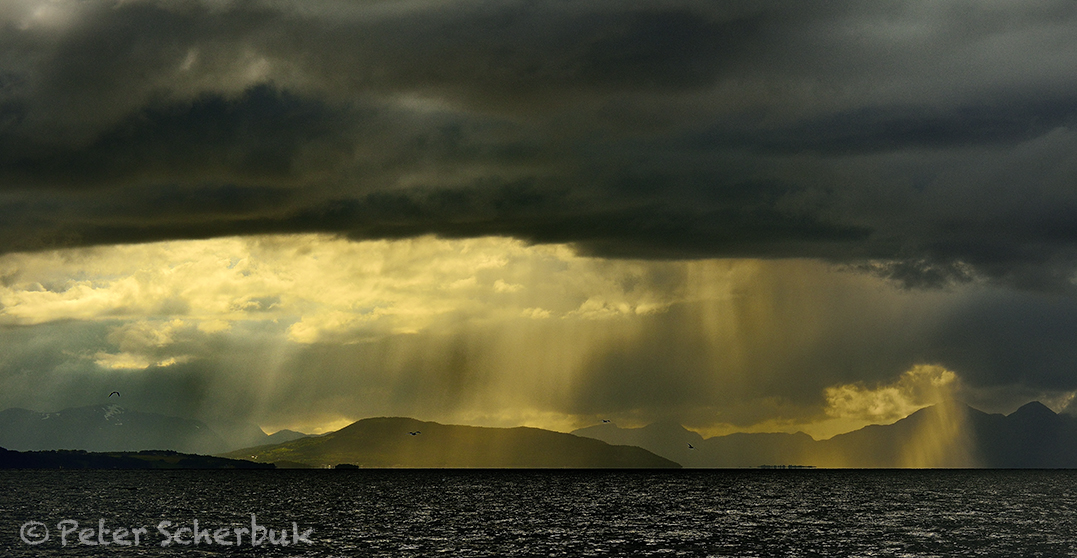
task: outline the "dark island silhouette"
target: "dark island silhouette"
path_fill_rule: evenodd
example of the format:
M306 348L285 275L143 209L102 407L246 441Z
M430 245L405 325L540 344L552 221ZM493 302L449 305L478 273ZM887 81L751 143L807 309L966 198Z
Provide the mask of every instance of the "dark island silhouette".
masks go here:
M270 463L302 464L315 467L330 467L342 464L365 468L678 468L680 464L637 447L611 445L601 441L569 434L528 427L500 428L448 425L400 417L363 419L335 432L274 445L243 449L222 455L226 457Z
M274 464L257 463L250 461L200 455L187 454L166 450L145 450L137 452L88 452L80 450L55 450L22 452L10 450L0 447L0 469L121 469L125 470L140 469L274 469Z

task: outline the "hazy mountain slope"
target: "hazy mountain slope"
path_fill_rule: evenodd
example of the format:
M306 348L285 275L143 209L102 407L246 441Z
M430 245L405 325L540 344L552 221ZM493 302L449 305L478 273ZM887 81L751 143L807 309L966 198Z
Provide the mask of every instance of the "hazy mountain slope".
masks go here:
M203 423L199 421L127 410L117 405L98 405L63 410L55 413L44 413L22 409L8 409L0 412L0 446L14 450L47 450L64 449L94 451L174 450L189 453L217 453L229 449L224 440Z
M793 434L775 433L755 434L741 433L706 439L674 422L659 422L640 428L620 428L610 423L603 424L576 430L573 434L594 438L613 444L635 445L668 459L674 460L686 467L756 467L761 465L798 464L814 442L810 437L802 433Z
M816 443L809 435L799 433L739 433L710 438L706 440L701 448L702 461L712 467L756 467L764 465L808 465L804 457Z
M286 442L310 436L310 435L290 430L284 429L267 436L264 440L254 444L249 444L241 447L249 447L255 445L277 444Z
M92 451L132 451L152 449L172 450L191 453L211 454L247 447L280 443L308 436L291 430L282 430L269 436L255 424L243 422L217 423L211 428L200 421L134 411L115 405L96 405L46 413L16 408L0 411L0 446L16 450L59 450L66 449Z
M226 445L226 451L231 450L262 445L282 443L307 436L306 434L290 430L281 430L271 435L266 434L259 426L248 422L235 422L229 423L215 422L210 424L210 428L222 437Z
M573 431L571 434L600 440L612 445L626 445L639 447L688 467L696 467L699 456L696 450L690 449L688 445L698 448L703 441L702 435L686 429L678 423L670 421L655 422L643 428L631 429L620 428L612 423L605 423Z
M364 467L413 467L417 468L466 467L493 468L655 468L680 467L677 463L660 457L638 447L616 446L592 439L534 428L494 428L448 425L405 418L372 418L359 421L338 431L318 437L310 437L279 444L229 452L225 457L267 462L288 461L320 466L349 463Z
M208 423L209 427L223 439L227 449L235 449L257 445L271 443L267 434L259 427L253 423L245 422L222 422L221 421Z

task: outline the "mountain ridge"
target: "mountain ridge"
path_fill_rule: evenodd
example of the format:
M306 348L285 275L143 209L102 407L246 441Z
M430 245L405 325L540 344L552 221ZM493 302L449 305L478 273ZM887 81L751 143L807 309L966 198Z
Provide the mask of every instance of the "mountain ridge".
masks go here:
M319 467L347 464L365 468L680 468L679 464L638 447L608 444L601 441L559 432L529 427L502 428L443 424L404 417L374 417L357 421L335 432L274 445L249 448L221 454L222 457L248 459L257 462L288 462Z
M339 430L315 438L286 430L268 436L255 426L235 423L246 439L264 442L234 451L209 427L199 421L128 410L118 405L95 405L45 413L15 407L0 412L0 445L13 451L78 450L97 452L164 450L247 459L293 467L327 467L344 464L366 467L479 467L496 468L549 467L612 468L653 467L736 468L785 465L828 467L912 467L1077 468L1077 416L1056 414L1040 402L1031 402L1006 415L985 413L961 403L948 402L919 410L892 424L869 426L819 441L803 433L741 433L705 438L670 419L627 430L609 422L564 433L528 427L502 428L444 424L405 417L376 417L359 420Z
M888 468L910 467L977 468L1077 468L1077 417L1055 413L1040 402L1030 402L1008 415L985 413L962 403L951 401L921 409L889 425L871 425L823 440L816 440L803 433L739 433L702 439L700 434L684 429L694 437L678 436L676 430L666 426L665 431L675 442L655 443L652 429L657 423L634 429L622 429L611 423L577 429L574 434L639 446L689 467L757 467L767 465L800 465L821 467Z

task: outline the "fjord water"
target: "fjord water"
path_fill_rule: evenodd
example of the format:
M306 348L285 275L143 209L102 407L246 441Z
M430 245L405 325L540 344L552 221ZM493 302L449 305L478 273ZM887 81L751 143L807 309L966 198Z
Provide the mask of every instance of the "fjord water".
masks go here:
M699 471L363 470L197 471L50 471L0 470L0 556L49 556L523 556L1077 556L1077 471L991 470L723 470ZM139 544L99 546L79 543L77 530L67 535L67 546L61 544L59 522L97 530L104 519L106 543L117 528L147 528ZM234 529L251 527L251 514L261 527L287 530L288 547L266 541L255 547L244 537L240 546L209 543L213 530L221 530L223 542L235 542ZM195 519L207 534L196 544L160 546L182 527L192 527ZM24 542L19 530L31 520L42 523L27 539L49 530L50 538L37 546ZM309 544L294 539L293 522L300 532L310 529ZM99 533L91 532L85 540L97 543ZM156 527L164 520L172 522L161 532ZM191 542L190 530L179 540Z

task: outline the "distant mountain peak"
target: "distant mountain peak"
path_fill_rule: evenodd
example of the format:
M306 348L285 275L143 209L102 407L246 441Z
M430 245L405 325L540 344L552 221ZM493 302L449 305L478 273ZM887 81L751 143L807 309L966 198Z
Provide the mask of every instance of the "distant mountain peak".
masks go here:
M1022 406L1008 416L1012 418L1019 418L1026 417L1030 418L1041 417L1055 417L1057 414L1041 402L1037 401L1032 401Z
M699 436L698 433L687 428L677 419L668 418L656 421L641 428L642 431L649 431L662 432L670 434L676 433L683 435Z

